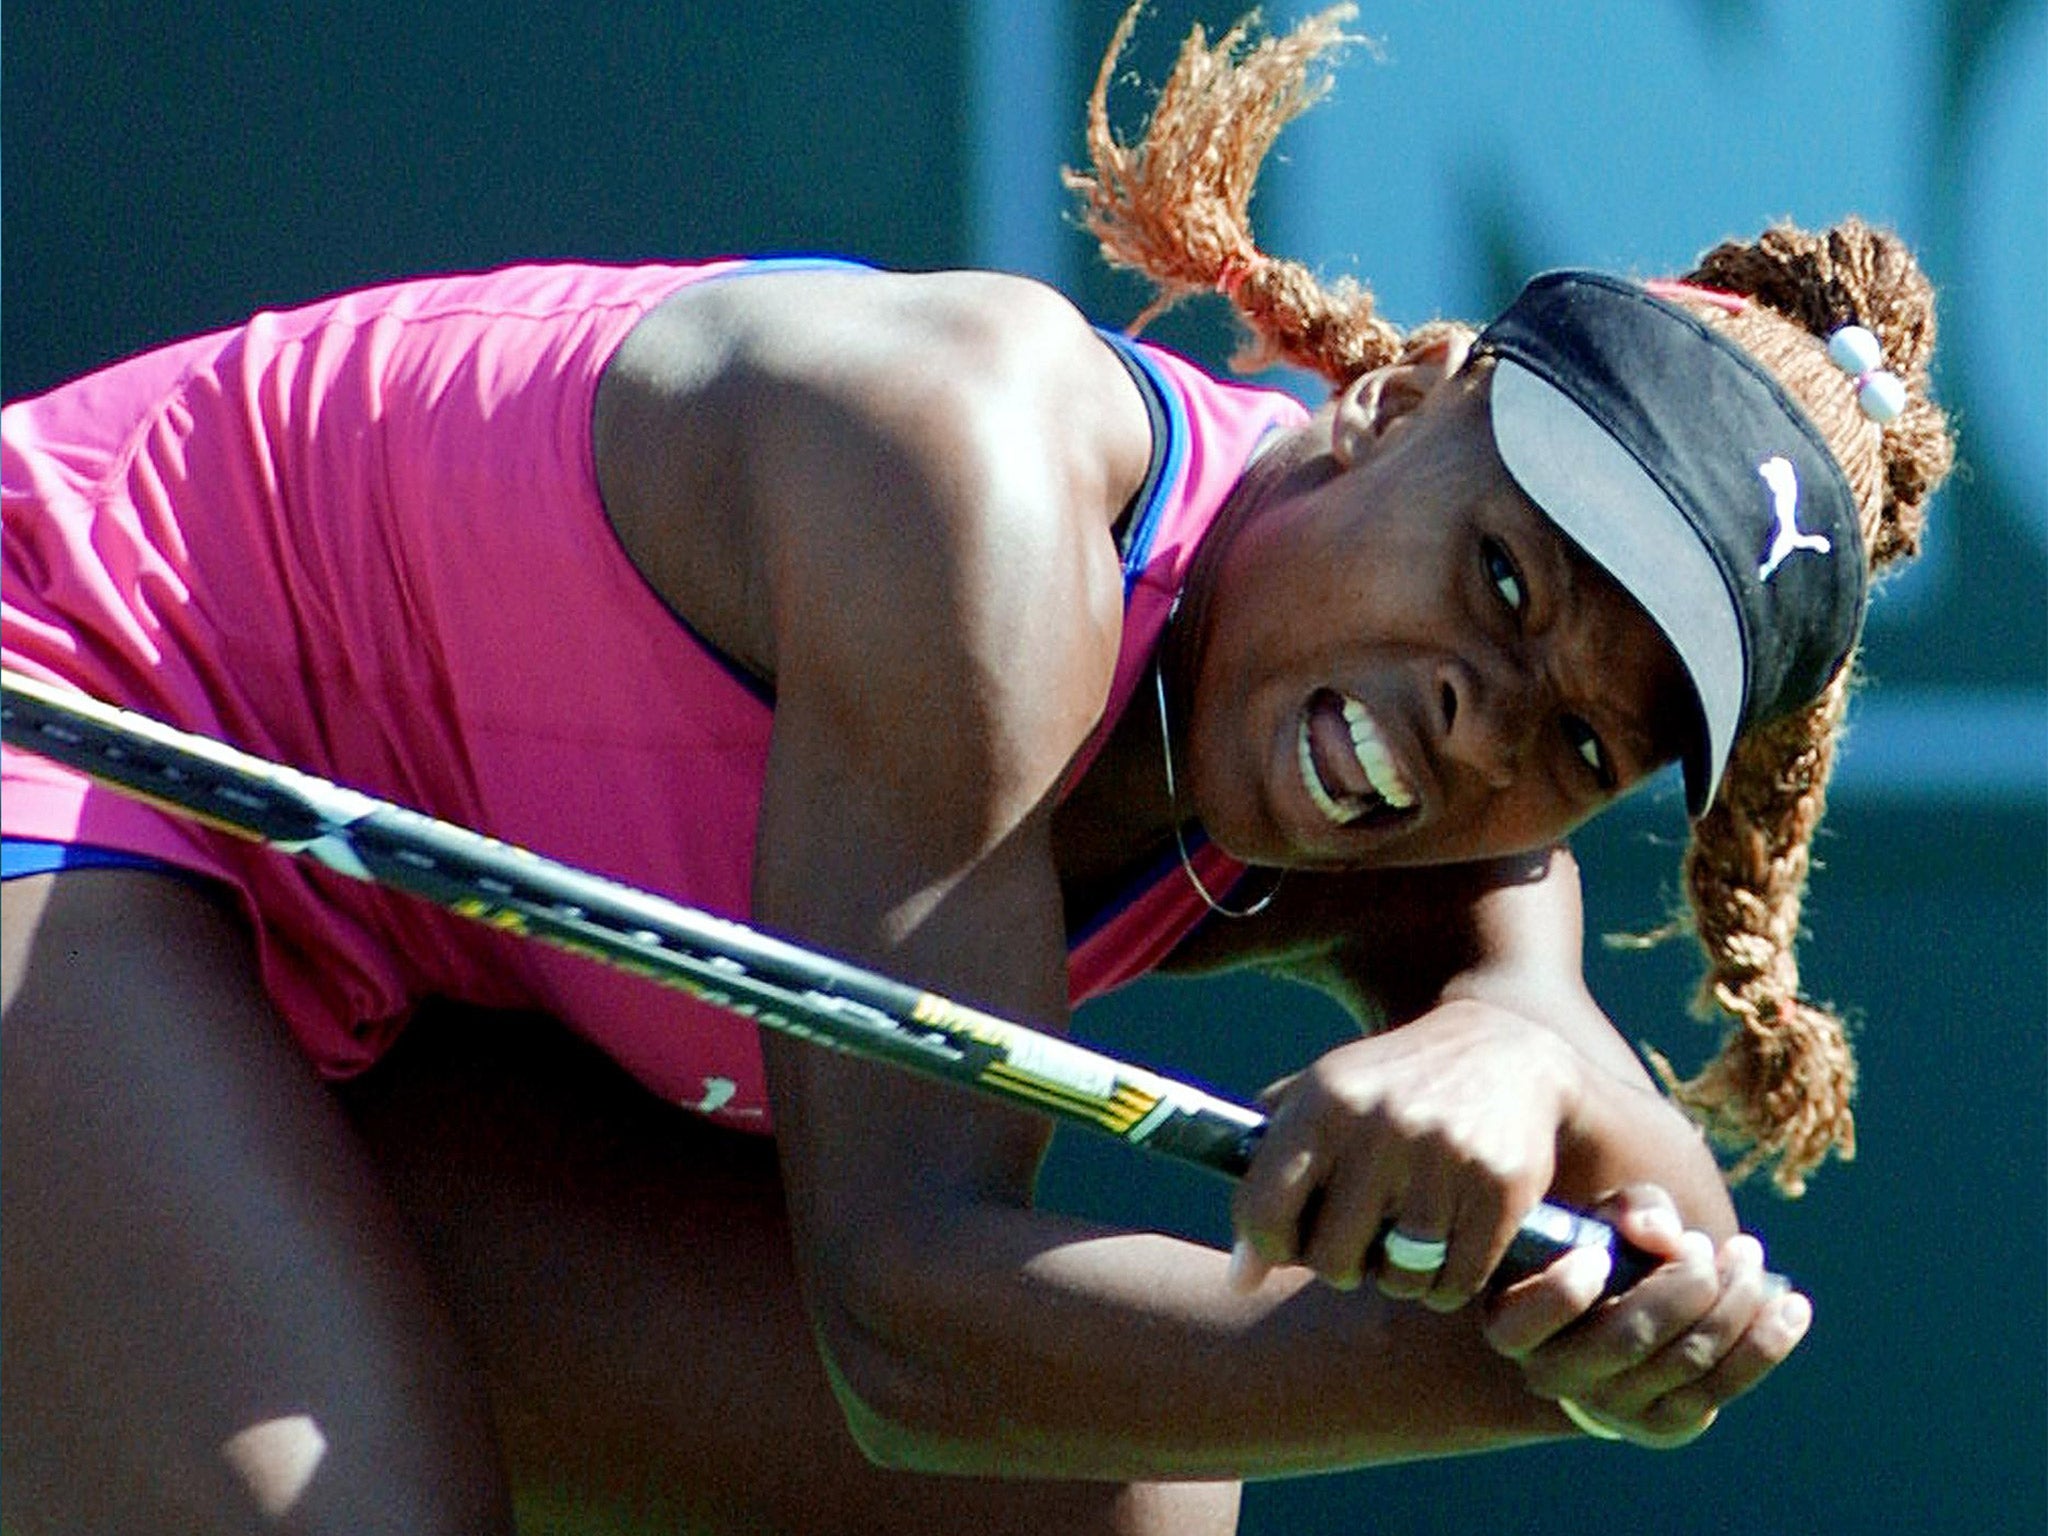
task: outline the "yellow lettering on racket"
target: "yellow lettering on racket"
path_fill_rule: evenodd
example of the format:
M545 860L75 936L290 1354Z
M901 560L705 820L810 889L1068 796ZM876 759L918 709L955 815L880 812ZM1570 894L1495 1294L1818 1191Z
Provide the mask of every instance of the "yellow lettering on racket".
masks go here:
M478 897L462 897L451 903L451 909L461 916L481 923L491 928L521 936L530 935L531 927L525 914L515 909L492 903Z

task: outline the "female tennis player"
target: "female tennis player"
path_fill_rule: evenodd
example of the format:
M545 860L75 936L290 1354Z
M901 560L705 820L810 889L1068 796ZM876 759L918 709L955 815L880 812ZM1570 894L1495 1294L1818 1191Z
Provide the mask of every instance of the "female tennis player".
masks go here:
M1911 550L1950 443L1927 389L1932 295L1899 242L1857 222L1721 245L1673 283L1549 273L1486 327L1396 328L1251 242L1243 205L1271 135L1311 98L1341 10L1277 39L1192 38L1139 144L1111 135L1098 86L1083 201L1106 252L1179 294L1220 288L1268 355L1320 370L1335 391L1315 412L1087 324L1054 293L1017 278L783 261L647 268L531 267L351 293L146 354L5 411L5 664L1055 1030L1077 1001L1150 970L1258 966L1327 988L1365 1031L1271 1090L1272 1127L1235 1201L1236 1252L1070 1218L1033 1203L1044 1122L754 1028L683 997L187 824L14 750L5 755L4 1480L8 1530L493 1531L526 1500L748 1530L1229 1530L1240 1480L1583 1434L1683 1444L1790 1354L1811 1320L1736 1221L1702 1122L1791 1189L1850 1135L1851 1059L1834 1019L1801 996L1791 941L1871 574ZM1701 1076L1659 1086L1585 990L1572 829L1672 763L1695 816L1686 878L1727 1046ZM1592 1251L1503 1289L1488 1282L1520 1216L1542 1197L1600 1210L1659 1264L1614 1298ZM425 997L473 1004L463 1021L395 1042Z

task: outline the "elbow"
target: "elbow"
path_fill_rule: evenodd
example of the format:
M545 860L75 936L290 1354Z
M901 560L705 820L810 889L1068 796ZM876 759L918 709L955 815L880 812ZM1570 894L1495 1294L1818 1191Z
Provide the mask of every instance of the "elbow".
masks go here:
M913 1344L919 1333L900 1305L902 1289L867 1288L876 1305L863 1305L858 1290L825 1288L813 1311L814 1338L830 1387L853 1440L865 1458L880 1468L921 1473L984 1474L1001 1469L1005 1459L992 1421L969 1384L973 1373L959 1363L939 1364Z
M870 1379L858 1380L840 1365L837 1353L829 1347L820 1348L829 1382L853 1441L868 1462L886 1470L926 1473L947 1470L931 1436L915 1427L914 1414L904 1411L904 1405L882 1393Z
M1005 1463L1000 1446L971 1432L973 1425L947 1420L927 1373L901 1359L879 1362L875 1348L836 1346L820 1338L820 1352L829 1382L847 1427L859 1451L871 1464L887 1470L934 1474L976 1475L999 1471ZM858 1357L862 1363L850 1365L848 1360Z

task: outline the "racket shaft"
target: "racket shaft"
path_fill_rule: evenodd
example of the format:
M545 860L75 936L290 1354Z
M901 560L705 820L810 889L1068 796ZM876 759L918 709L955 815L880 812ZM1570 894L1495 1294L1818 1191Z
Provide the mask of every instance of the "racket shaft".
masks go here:
M567 865L76 693L8 672L0 718L6 741L167 809L369 882L410 894L495 929L543 942L685 992L780 1032L965 1087L1110 1134L1133 1145L1234 1178L1246 1171L1267 1121L1254 1109L721 918ZM1496 1284L1528 1276L1576 1246L1606 1246L1616 1257L1609 1293L1625 1289L1656 1265L1595 1218L1547 1202L1529 1214L1496 1274Z

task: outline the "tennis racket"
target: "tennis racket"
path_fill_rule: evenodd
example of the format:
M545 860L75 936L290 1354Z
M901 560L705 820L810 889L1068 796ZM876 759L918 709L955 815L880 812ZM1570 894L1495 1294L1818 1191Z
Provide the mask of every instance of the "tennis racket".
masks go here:
M1050 1114L1190 1165L1235 1178L1248 1169L1267 1119L1252 1108L725 919L720 918L13 671L4 671L3 739L164 809L355 878L409 894L500 931L545 942L744 1015L764 1027ZM1632 1285L1658 1263L1591 1216L1547 1203L1530 1212L1495 1275L1497 1285L1529 1276L1575 1246L1600 1245L1613 1255L1610 1295Z

